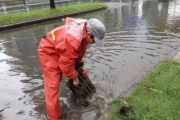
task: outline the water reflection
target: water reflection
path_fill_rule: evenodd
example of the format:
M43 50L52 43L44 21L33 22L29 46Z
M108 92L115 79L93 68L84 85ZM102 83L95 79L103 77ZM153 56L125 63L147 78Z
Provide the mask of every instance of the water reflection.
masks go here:
M136 82L156 65L160 61L164 58L179 45L178 34L179 24L179 15L178 7L180 3L176 2L176 7L173 2L162 4L155 1L134 0L136 1L116 1L107 3L108 9L104 11L101 11L95 14L90 14L80 17L88 19L92 17L95 17L101 20L107 27L107 32L105 46L104 48L98 48L94 45L90 45L85 56L85 66L90 76L91 80L97 82L96 89L97 87L97 93L91 100L91 105L87 108L85 108L80 105L75 97L66 86L67 79L63 76L63 80L60 86L60 97L59 98L65 113L63 117L68 120L96 120L105 110L108 104L113 98L124 95L132 86ZM55 21L32 27L21 28L0 34L0 89L0 119L7 120L21 120L29 120L46 119L46 112L43 87L43 78L37 52L37 47L42 36L54 28L64 23L64 21L58 20Z

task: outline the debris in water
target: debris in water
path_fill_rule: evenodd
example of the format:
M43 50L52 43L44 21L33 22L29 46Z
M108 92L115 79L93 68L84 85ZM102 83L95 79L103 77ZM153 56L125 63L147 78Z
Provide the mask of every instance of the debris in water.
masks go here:
M90 105L89 101L85 101L83 103L82 101L82 105L85 107L88 107Z
M25 111L22 110L17 113L19 115L25 115Z
M65 21L65 18L62 18L62 21Z
M121 116L122 115L126 115L127 117L127 114L132 113L133 109L132 106L123 106L123 107L119 109L120 111Z

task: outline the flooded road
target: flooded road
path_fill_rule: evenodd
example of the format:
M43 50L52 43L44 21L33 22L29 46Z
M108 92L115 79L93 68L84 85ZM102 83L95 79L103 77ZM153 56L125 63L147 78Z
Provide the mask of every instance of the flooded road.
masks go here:
M96 86L97 92L90 101L91 101L91 105L87 108L85 108L79 104L77 100L66 86L67 79L64 76L60 86L60 95L59 99L63 109L63 113L62 120L97 120L107 107L108 103L115 97L122 96L138 81L160 61L165 58L167 58L177 51L180 41L179 37L180 21L180 10L179 12L180 2L173 1L165 4L159 3L155 0L149 1L140 0L133 2L128 2L124 3L120 1L105 3L109 6L107 10L84 16L79 16L79 17L88 19L92 17L95 17L101 20L105 25L107 29L106 39L104 48L99 48L94 45L89 46L84 59L85 61L85 67L90 75L90 79L97 82ZM60 20L38 25L30 26L5 32L0 34L0 120L46 120L46 110L44 98L43 83L43 78L38 56L37 53L37 49L41 37L54 28L61 25L65 22Z

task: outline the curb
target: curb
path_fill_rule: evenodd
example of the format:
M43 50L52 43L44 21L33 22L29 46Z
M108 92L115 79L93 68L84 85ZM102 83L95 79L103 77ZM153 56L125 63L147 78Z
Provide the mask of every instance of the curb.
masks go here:
M85 14L94 12L102 10L104 10L107 8L105 7L100 7L102 8L98 8L90 10L84 11L73 13L62 15L54 17L45 18L43 19L39 19L31 21L28 21L21 23L14 24L3 26L0 27L0 32L3 31L7 30L21 27L25 26L30 25L41 23L53 20L61 19L67 17L71 16L75 16Z

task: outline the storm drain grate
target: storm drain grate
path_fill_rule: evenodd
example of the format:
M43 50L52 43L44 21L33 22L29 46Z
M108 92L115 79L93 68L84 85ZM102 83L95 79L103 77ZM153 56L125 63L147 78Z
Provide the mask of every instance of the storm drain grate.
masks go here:
M87 75L83 74L83 70L80 68L77 69L78 74L78 78L80 83L78 86L74 86L73 84L73 80L68 80L67 84L66 84L69 88L75 95L76 97L82 101L86 101L86 99L92 95L92 94L96 92L96 88L95 87L92 83L86 76Z

